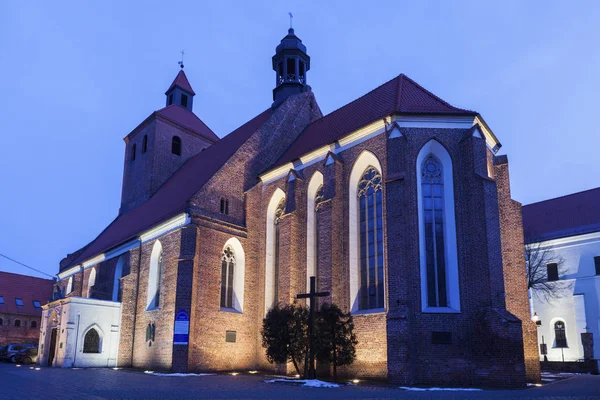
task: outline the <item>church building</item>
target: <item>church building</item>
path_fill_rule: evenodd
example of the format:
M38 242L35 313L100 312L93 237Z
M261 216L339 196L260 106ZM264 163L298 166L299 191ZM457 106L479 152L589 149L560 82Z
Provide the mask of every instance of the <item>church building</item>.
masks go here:
M507 156L497 154L501 143L478 112L453 106L402 74L324 117L306 78L312 64L305 46L291 28L277 47L271 63L275 74L272 105L221 139L193 112L194 91L182 68L166 92L166 107L152 113L126 136L121 206L117 217L92 242L61 260L54 301L45 306L40 343L40 364L58 366L116 366L180 372L270 370L285 373L287 366L268 364L261 340L262 320L271 305L295 301L296 295L307 291L311 275L316 277L318 291L331 293L318 301L332 302L353 315L358 342L355 362L341 371L348 377L378 378L404 384L523 386L527 380L539 380L536 328L529 315L520 204L511 199Z

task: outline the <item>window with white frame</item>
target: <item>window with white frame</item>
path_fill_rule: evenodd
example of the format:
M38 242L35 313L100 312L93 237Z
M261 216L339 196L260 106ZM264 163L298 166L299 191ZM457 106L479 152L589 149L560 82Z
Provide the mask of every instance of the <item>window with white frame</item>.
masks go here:
M163 249L159 240L156 240L152 250L150 262L148 282L147 305L148 310L159 308L160 304L160 287L163 262Z
M280 250L281 219L283 215L285 206L285 194L282 189L277 188L273 194L268 204L266 215L266 233L265 276L265 298L264 309L265 313L278 301Z
M221 260L221 295L220 306L226 308L233 308L233 300L235 265L235 254L232 248L228 246L223 250Z
M422 307L423 311L442 312L460 312L460 303L458 273L458 259L456 243L456 233L454 207L452 164L449 154L439 142L432 140L422 148L417 158L417 183L419 216L419 236L421 275L421 287Z

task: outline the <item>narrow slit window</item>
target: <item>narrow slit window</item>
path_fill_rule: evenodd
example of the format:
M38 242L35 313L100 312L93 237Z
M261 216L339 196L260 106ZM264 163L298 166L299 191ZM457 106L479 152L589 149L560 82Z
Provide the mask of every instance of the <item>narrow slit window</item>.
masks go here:
M133 144L131 148L131 152L130 159L132 162L135 161L136 155L136 144Z
M548 264L547 265L547 280L550 281L555 281L559 280L558 268L558 264L556 263L550 263Z
M181 138L177 136L174 136L172 139L172 154L179 156L181 155L181 144L182 146Z
M143 139L142 148L142 153L146 153L147 149L147 145L148 139L147 135L144 135Z

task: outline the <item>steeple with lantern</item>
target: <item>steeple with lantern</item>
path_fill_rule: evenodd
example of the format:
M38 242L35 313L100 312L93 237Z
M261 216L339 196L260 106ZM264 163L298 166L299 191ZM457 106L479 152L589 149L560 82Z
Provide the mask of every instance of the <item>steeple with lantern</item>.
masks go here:
M310 58L306 52L306 47L296 35L291 22L293 17L290 12L290 27L287 34L276 48L276 53L272 59L273 68L276 73L276 86L273 92L274 107L280 104L289 96L310 90L310 86L307 85L307 72L310 68Z

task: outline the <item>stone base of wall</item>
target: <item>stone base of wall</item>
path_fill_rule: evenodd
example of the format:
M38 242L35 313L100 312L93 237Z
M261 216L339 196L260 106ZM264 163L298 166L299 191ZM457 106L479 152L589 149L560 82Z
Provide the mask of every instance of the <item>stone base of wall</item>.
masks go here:
M599 375L599 360L582 360L584 361L566 362L562 362L544 361L540 362L541 367L542 371L557 372L584 373L590 373L595 375Z

